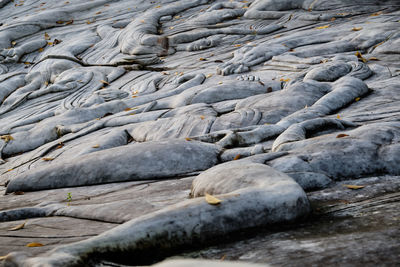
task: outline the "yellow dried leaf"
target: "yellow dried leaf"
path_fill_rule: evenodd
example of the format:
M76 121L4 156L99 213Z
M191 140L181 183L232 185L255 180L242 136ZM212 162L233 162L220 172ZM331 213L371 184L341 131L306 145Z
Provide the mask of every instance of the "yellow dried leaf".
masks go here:
M50 157L49 157L45 157L41 159L44 161L51 161L55 159Z
M200 118L202 120L206 119L205 118L205 116L201 115Z
M55 24L63 24L65 22L60 20L55 22L57 23Z
M67 21L65 24L68 25L72 24L74 21L72 20Z
M356 102L360 100L362 98L358 97L356 98L355 99Z
M172 26L170 26L169 29L171 29L171 30L175 28Z
M237 47L241 47L243 45L239 44L236 44L233 46Z
M88 21L87 19L86 24L91 24L92 23L89 19Z
M1 137L0 135L0 139L4 140L6 143L12 140L14 140L14 138L10 135L2 135Z
M338 113L337 118L337 119L341 119L340 115Z
M95 145L93 145L92 148L99 148L101 146L97 144Z
M329 23L328 25L327 25L316 27L316 29L325 29L330 27Z
M182 17L178 15L177 15L173 17L176 19L178 19Z
M272 38L276 38L274 39L279 38L281 37L281 34L277 34L279 35L276 35Z
M286 78L288 79L281 78L280 81L287 82L291 81L290 80L290 78Z
M379 59L375 57L372 57L368 58L368 61L379 61Z
M155 8L161 8L161 5L157 5L159 6L155 6Z
M213 76L213 74L208 74L207 73L206 78L209 78Z
M108 85L110 85L110 83L106 81L102 80L99 81L102 83Z
M28 247L40 247L45 246L43 244L35 242L31 242L33 243L29 243L25 246Z
M362 56L361 52L357 51L355 55L361 60L365 63L368 61Z
M47 45L52 46L53 44L53 42L47 42Z
M241 154L237 154L234 158L233 160L238 160L241 156Z
M382 14L382 11L381 11L374 13L370 15L371 17L374 16L378 16Z
M38 50L39 52L43 52L45 50L43 48L39 48Z
M223 84L223 82L221 81L219 82L217 83L219 84Z
M16 41L12 41L11 43L14 47L17 43Z
M213 205L217 205L221 203L223 201L207 193L205 195L205 199L207 203Z
M25 65L30 65L32 63L28 62L24 62Z
M135 98L139 96L133 95L132 94L132 98Z
M186 137L185 140L187 141L191 141L192 139L188 137Z
M23 229L26 223L26 220L25 222L21 224L9 229L9 231L17 231L18 230Z
M354 185L344 184L343 186L350 189L355 190L364 188L366 186Z
M202 61L206 61L206 59L202 57L200 57L199 60Z
M13 170L13 168L9 169L6 171L9 172Z
M339 134L335 137L337 138L341 138L349 136L350 135L344 134Z
M9 256L7 255L3 256L0 256L0 260L4 260Z
M354 27L353 26L352 31L359 31L363 29L362 27Z

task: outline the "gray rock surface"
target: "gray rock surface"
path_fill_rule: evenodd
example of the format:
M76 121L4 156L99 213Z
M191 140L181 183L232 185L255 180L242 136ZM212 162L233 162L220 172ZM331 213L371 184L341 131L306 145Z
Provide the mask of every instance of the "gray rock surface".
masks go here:
M315 265L320 260L328 264L352 264L351 255L356 254L359 262L387 265L400 261L398 230L399 201L400 153L399 91L400 73L400 2L395 0L303 0L266 0L240 1L182 0L136 1L114 0L37 2L27 1L0 1L0 182L4 195L0 197L0 227L2 264L6 266L65 266L121 264L152 264L172 255L257 262L267 265ZM339 233L341 226L356 230L357 242ZM361 260L365 251L342 249L362 243L373 256ZM166 266L212 264L224 266L229 264L182 262L160 263ZM24 246L32 242L41 243L39 247ZM310 257L303 249L320 255ZM379 219L388 229L377 227ZM233 242L231 248L224 247L226 242ZM25 222L18 230L9 230ZM321 229L330 229L327 237ZM257 246L268 252L263 255Z

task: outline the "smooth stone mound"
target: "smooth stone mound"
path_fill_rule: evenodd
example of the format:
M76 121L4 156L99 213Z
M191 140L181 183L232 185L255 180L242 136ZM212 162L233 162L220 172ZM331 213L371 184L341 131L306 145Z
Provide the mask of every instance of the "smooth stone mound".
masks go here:
M35 191L39 190L117 182L137 180L143 180L155 178L165 178L183 174L207 169L218 163L217 157L219 150L216 145L192 141L180 140L175 140L156 142L138 143L109 149L81 156L72 160L64 160L49 166L41 167L15 177L9 183L7 187L6 193L18 191Z
M309 214L310 208L306 194L298 184L290 177L263 164L243 162L238 161L226 163L213 167L199 175L194 181L191 195L199 198L190 199L155 212L136 218L102 234L77 243L73 243L58 247L46 253L34 258L25 258L14 254L9 256L9 261L24 266L80 266L85 263L85 259L89 259L96 255L117 255L122 252L126 255L144 255L156 249L160 252L182 247L192 244L204 244L223 236L244 230L279 223L287 223L303 218ZM199 197L207 193L217 194L221 201L219 205L211 205L203 198Z

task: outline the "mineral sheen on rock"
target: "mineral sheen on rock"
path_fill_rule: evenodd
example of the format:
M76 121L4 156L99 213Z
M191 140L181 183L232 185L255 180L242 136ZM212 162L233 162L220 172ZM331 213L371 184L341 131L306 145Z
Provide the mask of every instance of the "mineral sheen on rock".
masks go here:
M209 259L236 260L286 266L317 264L315 250L325 264L373 263L387 265L400 260L399 230L390 226L385 230L375 228L371 203L383 203L379 212L392 214L383 221L389 223L400 211L386 203L400 203L400 2L396 0L258 0L251 1L171 0L148 1L128 0L61 1L0 0L0 181L4 195L0 197L0 256L3 266L95 266L152 264L174 255L198 256L195 251ZM335 218L347 210L346 216L370 214L371 223L359 238L361 246L374 247L374 241L386 244L385 251L375 250L365 257L357 251L340 251L341 247L352 247L351 241L340 246L328 238L340 240L333 218L328 224L317 216ZM250 263L183 260L171 260L156 266L258 266ZM327 228L331 236L291 238L289 233L306 233L311 224ZM257 242L271 245L260 255L255 248ZM290 230L284 240L276 232ZM229 251L221 247L227 242L233 242ZM397 239L385 239L389 230ZM334 257L329 253L336 250L341 256Z

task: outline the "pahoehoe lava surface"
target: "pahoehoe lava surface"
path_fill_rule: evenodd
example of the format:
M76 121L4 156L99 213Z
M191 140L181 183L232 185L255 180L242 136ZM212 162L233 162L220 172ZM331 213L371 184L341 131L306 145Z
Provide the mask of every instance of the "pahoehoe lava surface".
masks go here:
M138 1L118 0L70 1L0 0L0 181L3 194L0 199L0 236L9 243L0 248L3 266L68 266L153 263L169 256L243 238L258 231L276 231L277 227L299 227L316 219L317 214L336 217L337 211L324 212L348 196L334 189L345 183L341 190L357 190L360 200L384 198L382 210L400 213L387 203L399 203L400 147L400 2L396 0L255 0L243 1L181 0ZM188 261L166 261L159 266L190 266L197 263L206 266L225 266L229 263ZM400 250L399 239L388 241L386 247L393 255ZM278 263L254 256L247 257L250 262ZM394 256L381 261L383 265L392 263ZM287 259L278 265L294 265ZM238 266L254 266L249 263L233 263Z

